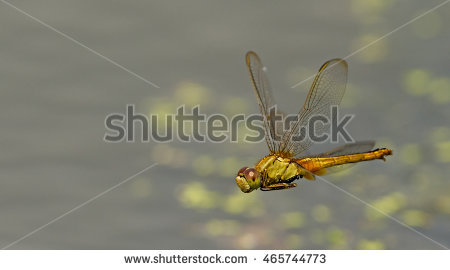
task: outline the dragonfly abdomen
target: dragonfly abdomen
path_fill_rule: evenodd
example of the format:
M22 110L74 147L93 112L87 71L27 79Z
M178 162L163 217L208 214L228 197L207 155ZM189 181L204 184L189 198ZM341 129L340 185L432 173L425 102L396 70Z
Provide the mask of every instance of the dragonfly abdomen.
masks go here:
M341 165L349 163L353 163L378 159L382 159L385 160L384 156L388 155L392 155L392 149L381 148L383 149L378 149L371 151L363 153L352 154L339 156L327 157L317 157L305 158L295 161L301 166L307 170L314 173L326 168L334 166Z

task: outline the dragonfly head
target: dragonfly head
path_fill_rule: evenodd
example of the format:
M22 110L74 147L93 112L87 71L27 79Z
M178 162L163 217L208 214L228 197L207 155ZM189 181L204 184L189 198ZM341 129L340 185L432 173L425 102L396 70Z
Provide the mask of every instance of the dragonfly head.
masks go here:
M239 170L236 178L235 179L237 184L241 190L242 192L247 193L259 188L261 184L261 174L254 168L253 168L244 167Z

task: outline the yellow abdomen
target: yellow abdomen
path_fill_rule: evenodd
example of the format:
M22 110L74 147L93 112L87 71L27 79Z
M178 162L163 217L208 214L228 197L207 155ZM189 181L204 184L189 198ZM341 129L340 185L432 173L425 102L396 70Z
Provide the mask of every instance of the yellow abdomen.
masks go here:
M363 161L367 161L377 159L384 159L384 155L392 155L392 149L381 148L383 149L377 149L369 152L353 154L331 157L318 157L306 158L295 160L300 166L309 171L314 173L326 168L334 166L341 165L349 163L354 163Z

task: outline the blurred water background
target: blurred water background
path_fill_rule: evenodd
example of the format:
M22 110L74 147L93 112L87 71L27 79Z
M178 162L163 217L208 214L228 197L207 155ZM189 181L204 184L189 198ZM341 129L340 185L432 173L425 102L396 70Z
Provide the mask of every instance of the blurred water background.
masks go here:
M277 103L288 113L297 112L303 103L311 81L295 88L291 86L313 75L324 61L346 56L439 4L442 0L419 1L381 0L253 2L165 1L36 1L8 1L18 8L159 86L154 87L4 3L0 2L1 153L0 158L0 246L5 246L120 182L155 162L160 164L9 248L18 249L439 249L443 247L403 226L322 181L301 181L298 188L285 191L241 193L233 180L239 167L252 165L268 151L266 144L175 142L160 144L152 142L107 143L102 140L105 133L104 118L111 113L124 113L126 104L135 104L139 113L166 115L184 103L188 108L200 104L202 112L223 114L256 113L258 109L245 66L244 55L249 50L257 51L267 68ZM377 140L377 147L391 147L395 153L386 162L376 161L357 165L348 170L324 178L446 247L450 246L450 126L450 65L449 42L450 5L446 4L349 58L348 88L342 103L342 111L357 115L348 128L356 140Z

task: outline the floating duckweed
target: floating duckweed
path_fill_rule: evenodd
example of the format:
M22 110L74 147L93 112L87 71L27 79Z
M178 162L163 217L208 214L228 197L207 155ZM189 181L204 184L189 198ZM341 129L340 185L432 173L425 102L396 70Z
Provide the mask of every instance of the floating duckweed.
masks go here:
M346 234L341 230L336 228L332 228L327 231L327 239L329 243L334 247L332 248L345 248L347 244L347 239Z
M439 104L446 104L450 102L450 79L446 77L434 78L427 70L421 69L413 69L406 73L403 79L403 83L406 91L411 94L417 96L428 94L432 102Z
M430 84L429 88L430 90L432 103L433 102L437 104L446 104L450 102L450 79L446 78L440 78L433 80Z
M403 84L407 92L413 95L418 96L426 94L429 90L428 88L431 81L431 75L427 70L421 69L415 69L408 71L403 78Z
M407 203L406 196L398 192L395 192L391 194L383 197L373 202L372 201L372 206L386 214L392 214L405 207ZM375 210L371 207L367 206L366 211L366 215L370 220L381 218L385 218L385 215Z
M250 106L248 102L242 98L238 97L230 97L232 98L227 98L223 103L223 109L225 113L225 114L233 116L239 114L244 114L249 112L249 106Z
M194 160L192 164L193 169L196 174L200 176L207 176L213 173L215 169L214 166L215 165L214 161L210 156L206 155L201 155L194 159Z
M439 196L437 199L435 204L438 211L442 213L449 214L450 214L450 196Z
M444 142L436 143L435 146L437 153L437 157L440 162L449 163L450 161L450 141L448 141Z
M228 157L223 159L217 164L221 164L220 169L220 176L225 177L229 177L236 176L237 171L240 167L241 164L240 163L235 157Z
M149 180L144 178L141 178L137 179L131 183L130 188L132 195L133 196L137 198L144 198L149 197L149 196L151 192L151 185Z
M287 212L289 213L284 213L281 215L281 219L282 227L286 228L284 229L296 228L300 228L304 226L305 222L305 217L303 213L301 212Z
M368 250L381 250L385 249L385 245L380 241L378 240L361 240L358 247L359 249Z
M167 130L167 126L173 125L174 119L172 118L172 122L167 122L167 115L173 115L176 111L176 107L175 103L164 98L154 98L156 99L149 100L145 102L146 106L149 106L148 113L150 115L157 115L156 119L157 129L163 136ZM154 118L151 118L149 120L153 122Z
M234 220L225 220L211 219L206 225L206 229L207 233L213 236L231 236L235 235L239 232L239 228L240 226L238 222Z
M297 249L301 248L302 244L302 238L300 235L296 234L290 234L286 236L285 242L285 246L289 249Z
M376 35L364 35L353 41L353 47L356 51L370 44L372 44L363 50L358 52L357 57L362 61L366 63L370 63L379 62L385 59L387 55L388 51L388 45L386 39L381 39L374 43L373 42L380 37Z
M428 14L419 20L418 20L413 23L412 22L411 28L412 32L418 37L424 39L429 39L435 37L441 31L442 27L442 20L440 16L435 12L433 12ZM425 12L423 11L418 14L422 14Z
M427 223L428 216L425 212L418 210L407 210L402 214L402 218L405 223L411 226L418 227L424 227Z
M199 182L192 182L182 188L179 197L178 195L180 201L184 207L198 209L209 209L214 208L217 204L218 195L214 192L207 190L203 184Z
M211 90L197 83L192 82L188 81L184 81L179 83L176 89L175 94L175 98L178 104L184 104L188 106L194 106L200 104L205 105L203 104L208 104L210 94Z
M312 215L315 221L318 222L322 223L330 221L331 213L328 207L320 204L315 206L312 211Z
M414 165L418 164L421 160L421 152L418 144L405 144L401 149L399 154L400 158L401 161L405 164L410 165Z
M364 15L364 16L382 13L384 11L391 7L392 5L395 1L393 0L369 0L363 1L353 0L351 3L351 8L354 13Z
M448 142L443 142L435 144L435 146L437 154L437 158L440 162L444 162L446 163L450 162L450 141L446 141Z
M243 213L247 215L255 217L256 216L260 216L264 213L264 209L263 204L258 197L257 193L251 193L246 196L242 196L241 192L230 195L225 199L224 207L224 211L225 211L231 214L241 214Z
M237 242L238 244L238 248L243 249L251 249L255 248L258 243L258 241L257 236L251 233L246 233L239 237L239 238Z

